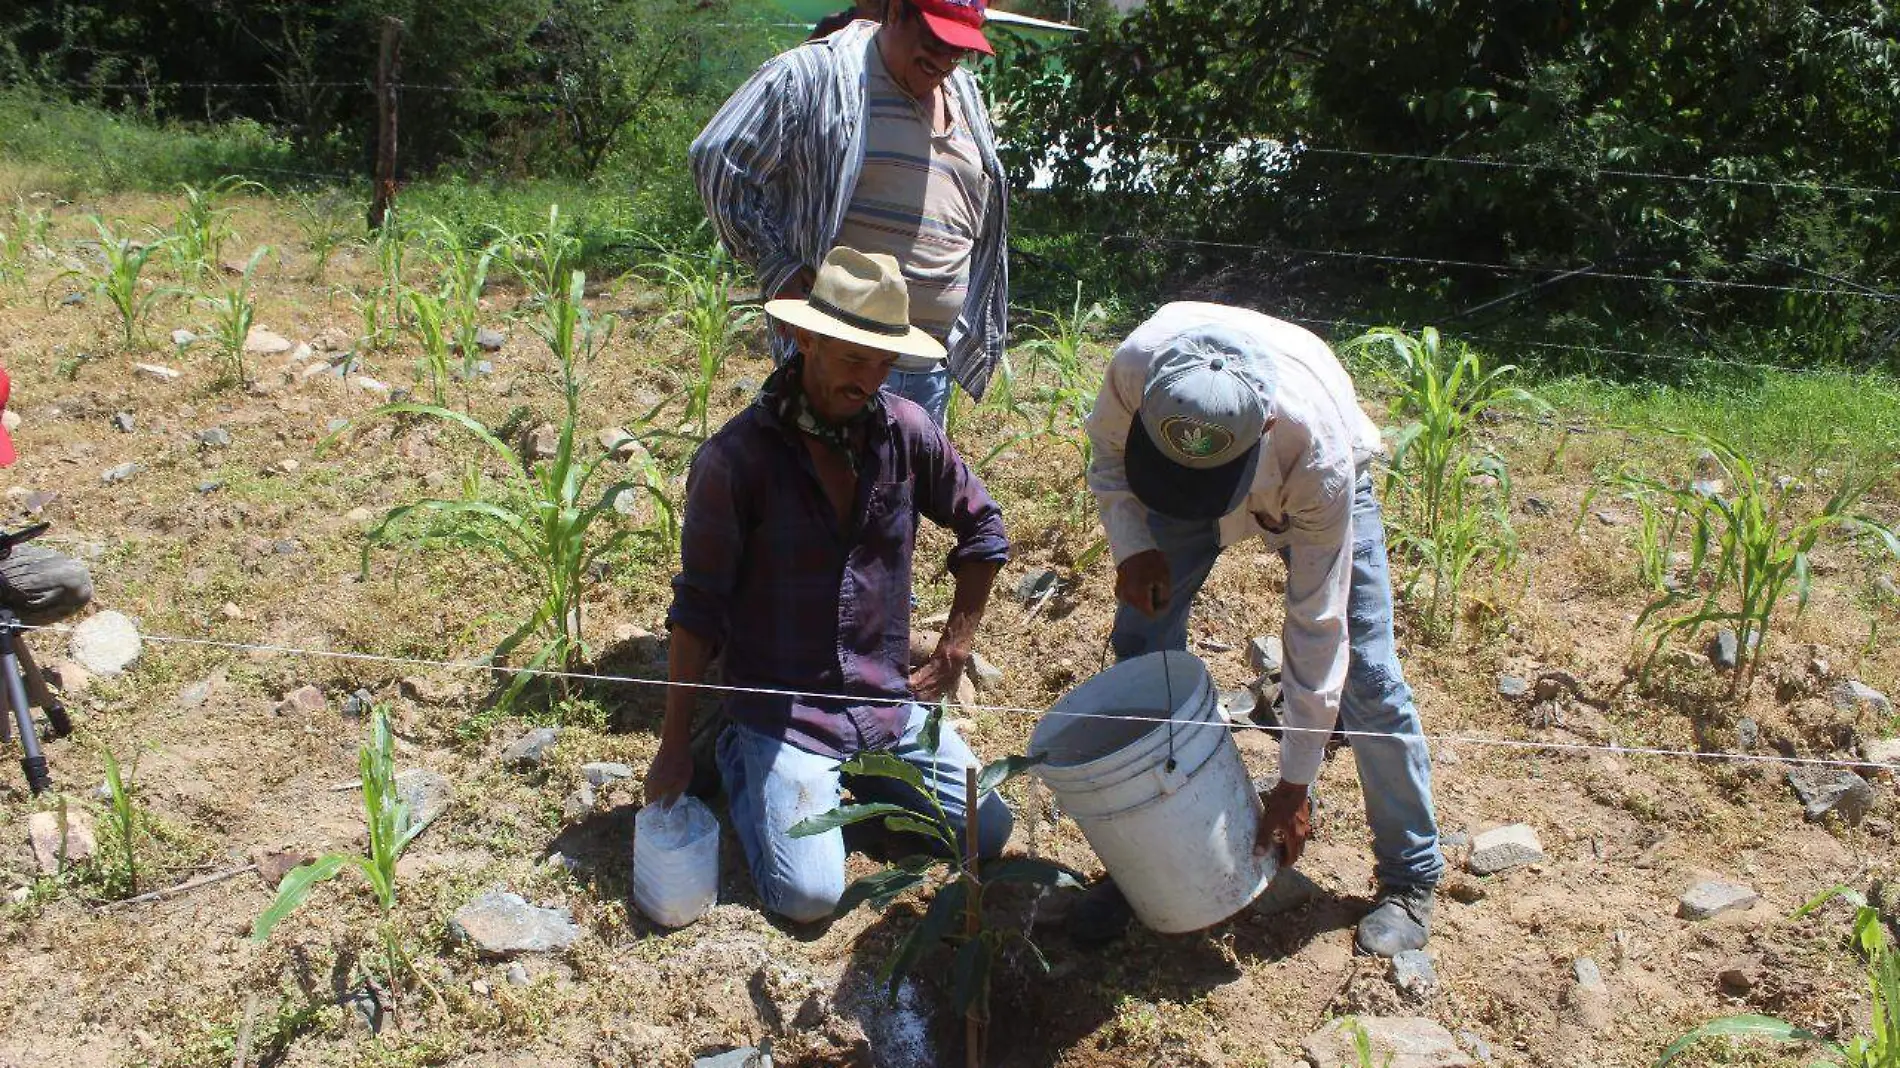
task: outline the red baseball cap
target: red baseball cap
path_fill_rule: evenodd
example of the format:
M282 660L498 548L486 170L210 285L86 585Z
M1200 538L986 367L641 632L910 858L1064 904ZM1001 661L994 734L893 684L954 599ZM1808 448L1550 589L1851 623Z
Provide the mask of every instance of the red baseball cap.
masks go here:
M994 55L993 49L982 32L986 19L987 0L908 0L920 13L928 30L938 39L948 46Z
M16 452L10 435L4 427L4 423L0 423L0 467L10 466L16 461ZM4 369L0 369L0 413L4 413L10 394L10 379Z

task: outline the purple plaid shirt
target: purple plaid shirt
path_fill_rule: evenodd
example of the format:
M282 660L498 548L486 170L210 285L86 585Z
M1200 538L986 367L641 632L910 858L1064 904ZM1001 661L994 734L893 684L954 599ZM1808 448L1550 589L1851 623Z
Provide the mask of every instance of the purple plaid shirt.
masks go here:
M724 649L725 680L729 685L845 695L839 699L737 693L727 694L724 705L734 721L812 752L839 757L895 745L907 719L911 570L918 516L926 517L957 535L948 563L953 571L966 561L1005 561L1010 551L999 508L922 407L880 391L866 422L852 529L842 529L798 431L780 420L769 394L732 419L701 447L688 477L681 571L674 581L668 627L682 627Z

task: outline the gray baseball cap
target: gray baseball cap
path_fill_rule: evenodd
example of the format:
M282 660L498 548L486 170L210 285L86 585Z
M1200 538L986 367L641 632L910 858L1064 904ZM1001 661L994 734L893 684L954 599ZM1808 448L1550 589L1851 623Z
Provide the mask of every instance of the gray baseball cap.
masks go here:
M1131 490L1151 510L1177 519L1218 519L1238 507L1252 483L1278 384L1271 353L1258 339L1228 326L1212 324L1191 329L1174 338L1154 359L1126 442L1125 462Z

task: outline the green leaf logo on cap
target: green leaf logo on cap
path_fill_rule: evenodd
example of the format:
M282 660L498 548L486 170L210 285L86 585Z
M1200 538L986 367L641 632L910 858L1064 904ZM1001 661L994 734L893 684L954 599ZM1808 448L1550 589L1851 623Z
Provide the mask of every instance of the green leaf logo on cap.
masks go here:
M1160 430L1168 445L1181 456L1199 460L1223 453L1233 444L1234 437L1231 431L1220 425L1184 416L1173 416L1163 421Z

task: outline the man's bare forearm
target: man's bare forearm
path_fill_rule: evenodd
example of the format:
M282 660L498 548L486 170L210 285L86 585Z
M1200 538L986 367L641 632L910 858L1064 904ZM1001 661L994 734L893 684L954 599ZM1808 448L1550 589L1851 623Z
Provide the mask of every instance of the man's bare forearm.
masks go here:
M671 632L668 650L668 681L687 685L669 687L666 698L665 715L661 738L662 747L689 745L696 705L701 692L695 685L704 681L707 668L716 650L714 643L683 627L675 626Z
M1001 563L993 561L968 561L959 566L956 571L953 601L939 646L942 652L960 661L967 659L973 647L974 639L984 613Z

